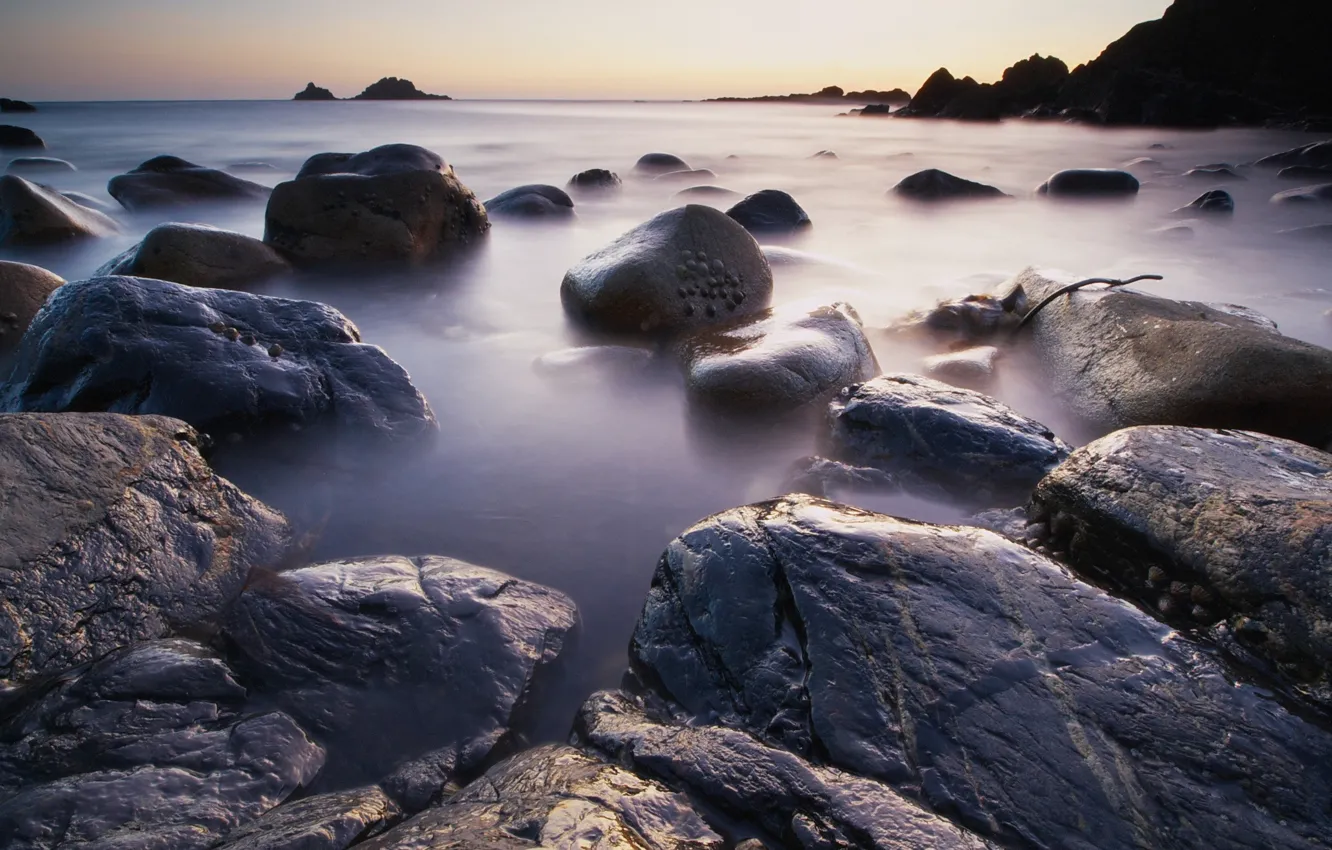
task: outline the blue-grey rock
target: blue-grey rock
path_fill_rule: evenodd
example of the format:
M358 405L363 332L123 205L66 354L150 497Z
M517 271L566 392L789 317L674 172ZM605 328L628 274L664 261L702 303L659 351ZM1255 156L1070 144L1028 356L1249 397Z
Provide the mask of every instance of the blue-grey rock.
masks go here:
M129 210L136 211L175 207L203 203L230 202L262 202L268 198L271 190L266 187L231 175L223 171L198 165L175 156L163 155L148 160L129 172L113 177L108 184L108 193Z
M73 164L65 160L51 157L18 157L10 160L6 168L7 173L34 172L74 172L78 170Z
M378 787L370 786L312 796L278 806L261 817L230 832L222 843L214 846L209 850L341 850L379 834L400 815L400 809Z
M1276 193L1271 199L1271 203L1282 204L1321 205L1332 204L1332 182L1318 185L1300 187Z

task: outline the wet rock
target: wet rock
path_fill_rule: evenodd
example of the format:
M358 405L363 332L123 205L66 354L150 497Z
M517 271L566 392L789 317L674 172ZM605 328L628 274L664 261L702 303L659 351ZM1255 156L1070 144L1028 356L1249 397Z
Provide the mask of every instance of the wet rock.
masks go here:
M294 95L292 99L296 101L331 101L337 99L329 89L317 86L312 82L308 82L306 88Z
M719 205L730 204L733 200L741 197L739 192L713 185L704 185L692 187L676 192L673 198L683 203L693 202L706 204L715 203Z
M1323 224L1319 225L1311 225L1281 230L1278 234L1286 237L1307 240L1332 240L1332 224Z
M123 275L147 277L199 287L216 288L237 288L291 271L291 266L268 245L245 235L204 225L177 223L167 223L155 227L146 234L143 240L104 265L95 272L95 276Z
M764 311L771 297L773 275L755 239L726 214L707 206L691 204L658 214L599 251L587 256L567 272L560 289L565 312L575 319L604 332L666 334L715 326Z
M328 305L214 289L200 289L146 278L106 277L64 284L52 295L19 346L11 378L0 389L0 411L100 410L172 416L220 439L230 435L278 437L327 438L354 458L378 447L421 445L438 431L433 413L404 370L379 348L361 343L357 327ZM282 356L272 358L267 349L277 343Z
M74 172L78 170L73 164L65 160L51 157L18 157L10 160L6 168L7 173L36 172Z
M264 576L251 581L229 614L224 631L249 670L284 710L329 738L332 780L377 781L410 757L416 760L388 781L387 788L408 810L419 810L459 775L477 767L498 743L510 735L516 712L529 698L534 679L557 660L578 618L573 602L556 591L450 558L388 556L322 564Z
M1332 822L1325 803L1332 788L1332 737L1288 712L1258 689L1236 684L1210 658L1168 626L1070 575L1041 556L983 529L922 525L802 496L719 513L689 529L669 545L659 564L629 650L637 679L687 713L689 725L720 725L744 731L821 767L832 767L910 795L925 807L1003 845L1098 850L1151 847L1193 848L1320 847Z
M714 172L708 169L689 169L685 170L669 171L656 176L654 180L665 183L697 183L715 180L717 176Z
M1332 182L1314 186L1307 186L1283 191L1273 195L1271 199L1271 203L1282 204L1321 205L1332 204Z
M74 202L51 190L14 175L2 175L0 179L0 245L32 246L49 244L83 238L109 236L119 231L116 223L108 216Z
M27 128L10 125L0 125L0 150L11 149L38 148L46 148L45 143L37 134Z
M977 346L969 348L924 358L921 370L926 377L956 386L972 389L981 389L992 383L995 376L995 364L1000 354L999 349L994 346Z
M847 389L828 408L827 455L842 462L884 470L909 488L925 494L941 494L968 504L988 506L1024 501L1042 477L1066 458L1070 449L1045 426L984 395L919 376L894 373Z
M881 470L854 466L818 456L810 456L796 460L783 486L786 493L800 493L824 498L837 499L846 494L896 492L901 489L894 478Z
M499 764L451 798L370 841L357 846L362 850L466 850L473 848L642 848L646 850L720 850L727 845L693 809L688 798L616 765L609 764L567 746L545 745L519 754Z
M809 227L811 223L809 216L789 193L768 189L747 196L728 210L726 214L752 233L763 235L777 235L794 233Z
M0 736L0 843L14 850L50 850L79 847L189 850L208 848L234 828L256 819L315 778L324 754L287 715L277 712L251 715L244 710L245 691L222 660L198 644L182 640L160 640L115 650L91 663L8 695Z
M857 315L849 305L838 303L809 310L787 309L756 317L752 320L695 335L682 342L680 354L685 371L687 391L693 401L709 407L754 413L774 413L794 410L826 400L847 385L863 381L878 373L878 367ZM731 302L719 297L707 303L724 311Z
M1053 175L1036 190L1039 194L1055 197L1119 197L1137 195L1140 183L1131 173L1116 169L1101 169L1073 169L1061 171Z
M967 180L936 169L928 169L908 176L890 190L891 194L912 200L933 201L966 198L984 198L1011 197L995 187Z
M51 293L65 282L62 278L40 267L19 263L0 261L0 357L5 356L15 349L32 319Z
M65 198L83 207L111 216L124 209L93 197L85 193L74 191L66 191L59 193Z
M1278 334L1271 325L1214 305L1165 299L1123 288L1110 290L1088 287L1055 301L1039 313L1023 330L1044 367L1051 393L1089 424L1106 432L1133 425L1156 424L1230 428L1259 431L1323 448L1332 437L1332 351ZM1054 279L1030 269L1013 280L1035 304L1072 279Z
M1056 543L1079 570L1110 582L1178 626L1195 627L1224 622L1248 650L1265 659L1326 706L1332 706L1332 587L1325 578L1332 573L1332 456L1296 443L1252 433L1169 427L1139 427L1120 431L1085 446L1042 482L1033 498L1033 511L1058 518ZM1169 587L1182 582L1189 592L1172 601Z
M539 184L531 184L510 189L485 202L484 206L488 215L530 219L551 218L568 218L574 214L574 203L567 193L557 187Z
M1185 172L1183 176L1189 178L1210 180L1214 182L1235 181L1243 181L1248 179L1235 171L1232 166L1225 164L1215 164L1195 167Z
M1004 296L988 294L971 295L958 299L943 301L930 310L915 312L889 329L894 334L940 341L951 341L958 345L967 345L1011 335L1028 309L1028 300L1022 288L1015 288Z
M265 215L265 241L298 265L319 265L386 262L415 263L446 256L483 238L490 226L484 207L437 154L414 145L386 145L358 154L318 154L308 159L295 179L279 184L274 190Z
M0 113L27 113L36 112L37 108L33 104L20 100L5 98L0 98Z
M690 170L690 166L682 159L674 155L663 153L648 153L639 158L634 167L635 171L644 174L659 174L663 173Z
M533 365L538 373L555 378L575 380L582 379L601 381L610 378L626 378L640 375L653 363L655 356L652 350L627 346L604 345L569 348L547 353L537 358Z
M1257 167L1274 168L1283 168L1293 166L1324 168L1332 167L1332 140L1325 140L1301 146L1282 152L1261 158L1254 163Z
M618 175L606 169L589 169L573 176L565 188L577 194L594 194L617 191L622 187L622 182Z
M108 184L108 193L125 207L133 211L157 209L203 203L230 202L261 202L267 199L271 190L264 186L244 180L222 171L198 165L175 156L163 155L148 160L129 172L113 177Z
M378 788L372 786L308 797L281 805L254 821L230 832L222 843L213 846L212 850L341 850L381 833L400 813L398 807Z
M1229 215L1234 213L1235 205L1233 197L1225 190L1216 189L1204 193L1185 207L1175 210L1176 214L1192 215L1200 213Z
M1298 165L1281 168L1277 175L1279 179L1285 179L1307 181L1325 181L1332 180L1332 165L1320 166L1305 166Z
M195 447L196 433L182 422L155 416L131 417L112 414L0 414L0 472L5 483L0 509L0 683L21 682L92 659L120 646L204 625L238 595L252 567L276 565L285 555L289 536L284 518L213 474Z

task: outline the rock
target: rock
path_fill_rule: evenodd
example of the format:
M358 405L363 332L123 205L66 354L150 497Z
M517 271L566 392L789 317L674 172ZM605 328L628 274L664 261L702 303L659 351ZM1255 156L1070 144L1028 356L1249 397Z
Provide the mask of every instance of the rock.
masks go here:
M1315 168L1332 168L1332 139L1330 139L1294 148L1286 151L1264 157L1256 161L1254 165L1267 168L1306 167Z
M399 808L378 788L372 786L308 797L281 805L254 821L230 832L222 843L213 846L212 850L341 850L380 833L400 815Z
M1144 168L1159 169L1163 167L1163 163L1156 159L1149 157L1138 157L1123 164L1123 169L1138 168Z
M1184 222L1175 223L1155 228L1147 232L1152 236L1163 241L1179 242L1193 240L1196 236L1195 225L1201 224L1199 220L1189 219ZM1186 207L1176 211L1180 214L1189 214L1194 211Z
M1332 351L1276 333L1271 326L1208 304L1165 299L1126 289L1102 290L1086 288L1051 303L1024 328L1049 380L1051 393L1069 405L1074 412L1103 432L1145 423L1254 430L1322 447L1332 438ZM1052 279L1030 269L1013 280L1035 304L1072 279Z
M278 705L329 739L332 780L378 781L404 761L429 752L428 763L415 763L388 783L388 788L408 810L418 811L459 775L479 766L495 746L512 734L516 711L530 699L534 681L557 660L578 620L573 602L559 592L450 558L389 556L327 563L252 579L227 618L225 633L256 681L273 694Z
M696 186L681 190L672 197L683 203L695 202L705 204L712 202L719 204L729 204L733 200L741 197L739 192L713 185Z
M289 538L284 518L213 474L195 447L196 433L184 423L156 416L132 417L110 414L0 414L0 467L5 485L0 502L0 683L23 682L98 657L117 647L204 625L238 595L252 567L276 565L284 558Z
M0 261L0 358L4 357L15 349L32 319L51 293L65 282L62 278L40 267L21 263Z
M654 180L665 183L695 183L714 180L718 176L709 169L691 169L687 170L670 171L657 175Z
M531 184L510 189L485 202L484 206L487 213L492 216L503 216L534 219L547 218L570 218L574 212L574 203L567 193L557 187L539 184Z
M1140 185L1138 180L1130 173L1116 169L1073 169L1061 171L1053 175L1036 190L1039 194L1055 197L1107 197L1136 195Z
M261 161L244 161L230 163L226 166L226 170L234 172L251 172L271 175L280 171L278 168L270 163Z
M1307 181L1311 180L1320 181L1332 180L1332 165L1324 166L1310 166L1296 165L1281 168L1277 175L1278 179L1285 179Z
M1045 426L980 393L914 375L891 374L846 389L829 407L825 443L828 457L857 466L879 469L923 495L937 495L983 507L1024 502L1041 478L1066 458L1070 449Z
M719 211L706 206L691 204L658 214L570 268L561 285L561 297L566 312L575 319L600 330L621 333L667 334L709 327L759 313L767 308L772 292L772 273L755 239L735 221Z
M308 82L306 88L294 95L292 99L296 101L331 101L337 99L329 89L324 88L317 86L312 82Z
M38 148L46 148L45 143L37 134L27 128L10 125L0 125L0 150L9 149Z
M1196 848L1319 847L1332 824L1326 801L1332 790L1332 736L1284 709L1259 689L1236 683L1209 657L1177 632L1090 585L1075 580L1056 564L987 530L917 524L803 496L726 511L694 525L669 545L660 562L630 646L631 668L657 699L670 699L688 726L723 726L749 733L767 745L912 796L932 811L1004 846L1107 850L1147 847ZM743 772L723 758L709 770Z
M945 68L940 68L927 78L908 104L900 109L897 114L904 117L939 117L947 107L965 93L979 87L979 83L968 76L960 80L956 78Z
M1195 167L1185 172L1183 176L1188 178L1203 179L1215 182L1238 181L1244 181L1248 179L1237 172L1229 165L1210 165Z
M1217 189L1206 192L1184 207L1175 210L1175 214L1192 215L1200 213L1217 214L1233 214L1235 207L1234 200L1230 193L1224 190Z
M890 104L868 104L857 113L862 116L884 116L893 114L894 110L894 106Z
M147 277L199 287L216 288L237 288L291 271L291 266L268 245L245 235L204 225L167 223L155 227L146 234L143 240L96 270L95 276L123 275Z
M74 165L65 160L51 157L19 157L10 160L6 168L6 173L35 172L74 172L78 170Z
M925 377L956 386L972 389L982 389L990 384L994 380L995 363L1000 353L996 346L977 346L924 358L922 371Z
M860 493L891 493L900 491L900 487L894 478L881 470L854 466L818 456L809 456L798 460L792 466L783 487L786 493L797 493L838 500L846 495Z
M233 434L274 438L302 431L301 439L326 437L351 457L363 456L374 447L419 446L438 431L433 413L404 370L379 348L361 343L358 329L340 313L323 304L213 289L200 289L152 279L105 277L65 284L52 295L23 338L8 382L0 386L0 411L57 411L100 410L176 417L220 439ZM280 356L269 354L276 344Z
M1332 239L1332 224L1319 224L1280 230L1277 234L1288 237L1303 239L1316 239L1325 240Z
M811 226L810 218L790 194L777 190L766 189L747 196L728 210L726 214L752 233L763 235L783 235L798 232Z
M108 193L129 210L136 211L203 203L228 202L259 202L267 199L271 190L266 187L234 176L222 171L197 165L175 156L164 155L152 158L129 172L113 177L108 184Z
M724 842L693 809L688 797L567 746L544 745L516 755L500 764L442 804L412 818L379 837L356 846L361 850L470 850L474 848L632 848L646 850L723 850Z
M647 174L658 174L681 171L689 171L690 167L685 161L675 155L663 153L648 153L639 158L633 169L637 172Z
M84 193L75 191L66 191L58 193L63 197L81 206L101 213L108 216L112 216L123 208L98 199Z
M952 342L954 347L973 347L976 343L993 340L997 337L1014 332L1028 309L1029 301L1020 287L1014 287L1011 292L1002 297L990 294L971 295L958 299L941 302L930 310L915 312L889 330L893 334L911 337L923 337L932 342Z
M1024 112L1046 103L1056 98L1070 75L1067 64L1055 56L1034 55L1019 61L1004 71L1000 80L995 87L1004 100L1004 110L1007 115Z
M617 191L622 188L622 182L618 175L605 169L589 169L573 176L565 187L576 194L587 194L592 195L606 192Z
M67 199L55 191L28 181L16 175L2 175L0 179L0 245L35 246L85 238L110 236L119 231L118 225L108 216Z
M273 191L265 216L265 241L298 265L322 265L381 262L418 262L446 256L480 240L490 228L485 208L436 153L411 145L387 145L358 154L318 154L308 159L294 180L279 184Z
M1320 185L1308 186L1282 191L1272 196L1271 202L1279 204L1332 204L1332 182Z
M787 309L755 317L749 321L693 335L682 343L680 355L685 371L686 389L693 401L712 408L742 411L748 414L769 414L794 410L827 400L843 387L869 379L880 371L855 311L848 304L838 303L809 310ZM735 302L718 299L710 303L723 308Z
M222 660L201 645L182 640L158 640L112 651L93 662L8 695L0 736L0 843L13 850L54 850L58 848L154 848L188 850L208 848L234 828L253 821L315 778L324 754L289 717L279 712L253 714L244 710L245 691Z
M626 346L603 345L569 348L547 353L535 359L533 366L538 373L555 378L602 381L606 379L627 378L639 375L653 363L655 356L651 350Z
M1325 577L1332 573L1332 555L1326 543L1332 535L1332 456L1299 444L1254 433L1146 426L1118 431L1078 450L1036 490L1029 513L1051 518L1052 545L1067 552L1078 570L1116 587L1176 625L1194 629L1224 623L1244 648L1266 661L1327 708L1332 705L1332 589Z
M838 158L837 154L831 150L821 150L810 156L809 159L826 160L837 160Z
M0 98L0 113L25 113L36 112L37 108L30 103L20 100L5 98Z
M420 91L411 81L394 77L385 77L374 83L352 98L354 100L451 100L450 96L444 95L430 94Z
M907 199L923 201L948 200L962 198L993 198L1010 196L995 187L967 180L936 169L928 169L908 176L894 186L890 193Z

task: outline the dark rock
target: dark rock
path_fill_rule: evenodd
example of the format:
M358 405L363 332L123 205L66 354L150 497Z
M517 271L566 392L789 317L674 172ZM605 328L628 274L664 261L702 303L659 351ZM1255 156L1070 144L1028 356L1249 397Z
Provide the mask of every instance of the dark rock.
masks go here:
M218 170L197 165L177 157L164 155L150 159L128 173L115 176L108 182L108 193L125 207L134 211L212 202L260 202L268 198L271 189Z
M1332 183L1319 184L1321 185L1308 186L1282 191L1272 196L1271 202L1281 204L1308 204L1313 205L1332 204Z
M21 342L9 381L0 387L0 411L65 411L96 410L173 416L221 439L232 434L274 437L296 431L329 438L352 456L363 456L371 446L419 445L437 432L434 416L404 370L377 347L361 344L358 329L344 316L326 305L217 289L200 289L152 279L105 277L65 284L52 295ZM281 357L271 357L267 350L275 343L282 347Z
M1273 168L1300 167L1317 168L1321 169L1332 168L1332 139L1313 143L1261 158L1253 164L1259 167Z
M1323 448L1332 437L1332 351L1276 333L1271 325L1214 305L1171 300L1121 288L1110 290L1086 288L1052 302L1023 329L1045 369L1051 392L1087 422L1104 431L1145 424L1177 425L1255 430ZM1071 280L1054 280L1030 269L1014 279L1031 303L1037 303Z
M78 170L74 165L65 160L51 157L19 157L10 160L6 168L7 173L32 172L74 172Z
M374 83L352 98L354 100L452 100L446 95L428 94L417 89L411 81L394 77L385 77Z
M1332 827L1332 741L1327 732L1286 711L1261 690L1235 683L1209 656L1165 625L1065 572L1036 553L982 529L922 525L800 496L719 513L691 528L669 545L659 564L629 650L637 680L687 713L686 725L718 725L740 730L822 767L831 767L889 787L1003 846L1103 850L1156 847L1240 850L1256 847L1318 848ZM744 770L723 760L708 771ZM849 846L903 846L858 840Z
M825 401L844 387L873 377L879 369L856 312L846 304L839 303L810 310L788 309L756 317L749 321L697 334L682 342L680 354L686 376L686 388L692 400L709 407L753 414L768 414L789 411ZM705 302L719 312L728 312L733 301L720 297Z
M590 847L653 850L723 850L724 842L694 810L688 798L652 781L566 746L544 745L509 758L445 802L358 846L358 850L471 850L476 847L515 850L525 847L561 848Z
M838 158L837 154L831 150L821 150L812 155L809 159L826 160L837 160Z
M1068 456L1069 448L1042 424L1021 415L996 400L970 390L954 387L918 375L886 375L847 389L829 407L825 444L828 457L854 465L884 470L905 486L926 495L942 495L973 505L988 507L1025 501L1041 478Z
M951 385L980 390L986 388L993 382L995 375L995 363L1001 353L996 346L977 346L927 357L922 364L922 371L925 376Z
M212 473L195 448L196 433L182 422L159 417L132 417L109 414L0 414L0 467L5 483L0 512L0 682L20 682L95 658L119 646L202 626L238 595L252 567L278 564L287 552L286 520Z
M1193 168L1184 173L1184 177L1210 180L1214 182L1233 181L1243 181L1248 179L1238 173L1230 165L1207 165Z
M1136 195L1140 186L1139 181L1131 174L1122 169L1071 169L1058 172L1053 175L1036 190L1039 194L1055 197L1111 197Z
M244 710L245 691L222 660L200 645L185 640L159 640L112 651L96 661L7 695L0 735L0 842L13 850L50 850L79 847L188 850L208 848L230 831L259 817L316 777L324 753L283 713L248 714Z
M796 493L831 499L839 499L846 495L867 492L871 493L898 492L901 488L893 477L881 470L854 466L818 456L810 456L797 460L792 466L783 487L786 493Z
M65 282L62 278L40 267L19 263L0 261L0 359L15 349L32 319L51 293Z
M329 89L316 86L313 82L308 82L306 88L294 95L293 100L298 101L331 101L337 99Z
M1277 175L1279 179L1302 180L1302 181L1315 180L1327 181L1332 179L1332 166L1307 166L1296 165L1281 168Z
M869 104L859 111L859 114L863 116L884 116L893 114L894 108L892 104Z
M653 179L665 183L697 183L709 181L716 179L717 175L709 169L691 169L687 170L668 171L658 175Z
M1220 214L1233 214L1235 207L1234 200L1230 193L1224 190L1217 189L1206 192L1186 206L1176 210L1176 214L1184 214L1191 215L1199 213Z
M778 190L766 189L745 197L725 213L753 234L787 234L799 231L811 225L810 218L790 194Z
M600 330L619 333L669 334L714 326L761 312L768 306L772 291L772 273L756 241L746 230L724 213L706 206L692 204L664 212L623 235L607 247L583 259L566 274L560 290L565 311L573 318Z
M378 787L364 787L350 790L308 797L281 805L254 821L230 832L222 843L214 846L211 850L341 850L380 833L400 815L398 807Z
M0 113L27 113L36 112L37 108L33 104L20 100L5 98L0 98Z
M962 95L979 88L980 84L970 77L957 79L945 68L940 68L930 75L906 106L899 110L897 114L904 117L939 117L947 107Z
M234 172L248 172L266 174L270 175L281 171L277 167L269 163L261 161L243 161L231 163L226 166L226 170Z
M1159 169L1163 167L1163 163L1156 159L1149 157L1138 157L1123 164L1123 168L1127 169L1134 168L1144 168Z
M291 266L267 244L245 235L204 225L177 223L167 223L155 227L147 233L142 241L99 268L93 276L129 275L165 280L197 287L218 288L237 288L291 271Z
M46 148L45 143L37 134L27 128L10 125L0 125L0 150L11 149L38 148Z
M480 240L490 228L485 208L436 153L412 145L394 144L357 154L333 153L318 154L308 159L295 179L279 184L273 191L265 216L265 241L298 265L321 265L383 262L414 263L445 256Z
M574 203L567 193L554 186L539 184L530 184L508 190L485 202L486 212L492 216L503 216L534 219L545 218L570 218L574 211Z
M991 341L1005 333L1014 331L1027 311L1029 302L1025 292L1015 287L1012 292L1002 296L990 294L971 295L958 299L941 302L930 310L912 314L888 330L896 335L926 339L931 342L947 342L959 346L973 346L978 343Z
M123 208L93 197L85 193L74 191L59 192L65 198L83 207L90 209L108 216L112 216Z
M906 177L890 190L891 194L913 200L928 201L947 200L963 198L993 198L1010 196L995 187L967 180L937 169L927 169Z
M110 217L68 199L57 192L14 175L2 175L0 179L0 245L32 246L49 244L84 238L110 236L119 231L118 225Z
M274 693L278 705L330 739L330 770L336 780L377 781L405 759L430 753L389 782L389 789L408 810L420 810L450 782L481 764L493 748L510 734L516 712L528 699L535 678L556 661L577 621L576 608L562 593L450 558L387 556L306 567L253 579L230 612L224 631L257 681Z
M691 168L684 160L674 155L663 153L648 153L639 158L634 168L637 173L658 174L679 171L687 171Z
M693 186L675 193L674 198L684 203L694 202L706 204L713 202L720 204L726 204L742 196L738 192L714 185Z
M576 194L594 194L612 191L618 191L622 186L622 182L618 175L606 169L589 169L573 176L565 187Z
M1003 101L1005 114L1014 114L1027 111L1053 100L1069 77L1069 69L1063 61L1053 56L1043 57L1037 53L1019 61L1004 71L1000 81L994 85Z

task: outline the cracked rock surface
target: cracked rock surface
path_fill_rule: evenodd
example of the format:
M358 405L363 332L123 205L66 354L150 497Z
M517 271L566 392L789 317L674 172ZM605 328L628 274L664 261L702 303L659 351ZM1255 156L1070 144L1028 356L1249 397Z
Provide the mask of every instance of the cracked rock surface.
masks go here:
M211 850L342 850L379 833L400 814L398 808L379 788L371 786L309 797L281 805L259 818L229 833L223 843L215 846Z

